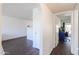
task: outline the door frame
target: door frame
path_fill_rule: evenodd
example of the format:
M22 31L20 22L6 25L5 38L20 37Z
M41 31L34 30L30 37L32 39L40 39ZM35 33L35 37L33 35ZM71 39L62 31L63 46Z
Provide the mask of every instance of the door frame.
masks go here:
M60 15L60 14L69 13L71 14L71 42L70 43L71 43L71 52L72 54L75 54L73 47L74 48L74 41L73 40L74 40L74 37L73 36L74 36L74 31L73 30L74 30L74 26L73 26L74 25L74 21L73 20L74 20L74 16L73 17L74 13L73 12L74 10L71 10L71 11L64 11L64 12L60 12L55 14L55 15ZM56 43L56 44L58 44ZM56 27L56 26L55 26ZM56 32L56 31L55 32ZM57 33L56 33L57 34Z

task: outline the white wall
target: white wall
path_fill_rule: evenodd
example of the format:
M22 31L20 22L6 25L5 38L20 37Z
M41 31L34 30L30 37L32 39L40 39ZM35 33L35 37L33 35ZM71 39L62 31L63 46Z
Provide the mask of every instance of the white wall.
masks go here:
M2 47L2 20L3 22L2 15L2 4L0 2L0 55L4 54L4 51Z
M42 21L41 16L41 11L39 6L38 8L34 8L33 11L33 47L38 48L40 50L40 54L42 54L42 45L43 47L42 42L42 26L41 22L42 24L41 19Z
M26 30L27 34L27 39L29 40L33 40L33 20L31 19L27 20L25 20L25 21L26 28L27 26ZM27 27L29 25L31 27Z
M78 56L79 54L79 2L76 7L77 8L78 16L77 14L78 18Z
M56 18L55 21L56 25L55 26L55 36L56 34L55 39L55 46L57 46L59 42L59 34L58 36L59 32L59 28L61 27L60 19L58 17L54 17Z
M76 54L77 56L78 52L78 10L76 5L74 11L73 9L72 20L72 35L71 46L71 50L72 54Z
M32 27L33 27L33 19L24 19L24 21L23 19L24 23L26 26L29 25Z
M35 47L36 47L40 49L40 54L46 55L50 54L53 48L55 48L55 28L56 30L55 23L55 17L57 17L53 14L52 13L45 4L40 4L40 7L39 7L35 9L34 8L33 15L33 38L34 42L33 40L34 46Z
M41 4L42 14L42 18L44 19L42 19L43 33L43 54L47 54L46 55L50 54L52 50L55 46L55 15L53 14L52 13L45 4Z
M23 37L27 35L27 24L30 24L31 26L31 22L28 20L16 18L15 17L3 16L3 27L2 25L3 29L2 27L3 40L6 40L15 38L19 37Z
M78 4L78 20L79 20L79 4ZM78 39L78 55L79 55L79 39ZM78 21L78 25L79 25L79 21ZM78 34L79 34L79 30L78 30ZM79 29L79 26L78 26L78 29ZM78 35L78 38L79 38L79 35Z

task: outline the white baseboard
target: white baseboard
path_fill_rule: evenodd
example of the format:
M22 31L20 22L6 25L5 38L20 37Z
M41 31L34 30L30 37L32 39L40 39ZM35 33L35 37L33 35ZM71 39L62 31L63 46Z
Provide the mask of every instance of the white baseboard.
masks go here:
M0 47L0 55L4 55L5 53L2 47Z
M78 51L79 51L78 49L73 50L75 49L71 49L71 53L75 55L78 55Z
M2 41L10 40L13 39L22 37L26 37L24 34L23 36L19 36L7 37L8 38L4 37Z

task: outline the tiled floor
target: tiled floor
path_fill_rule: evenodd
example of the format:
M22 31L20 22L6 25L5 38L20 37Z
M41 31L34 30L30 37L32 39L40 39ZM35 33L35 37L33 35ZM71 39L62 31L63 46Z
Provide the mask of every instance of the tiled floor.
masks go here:
M31 40L27 40L26 37L21 37L23 38L18 38L10 40L4 41L3 42L3 48L5 52L5 55L38 55L39 53L39 49L35 48L32 47L33 43Z

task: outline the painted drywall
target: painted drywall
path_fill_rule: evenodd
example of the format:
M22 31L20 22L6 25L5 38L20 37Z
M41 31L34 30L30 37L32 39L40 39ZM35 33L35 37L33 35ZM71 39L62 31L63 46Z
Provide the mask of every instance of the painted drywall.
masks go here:
M55 48L55 38L56 40L55 34L56 36L55 29L56 29L55 24L55 17L57 17L53 14L51 12L45 4L39 4L41 5L37 8L34 8L33 13L33 44L34 42L33 47L39 48L40 50L40 54L46 55L50 54L53 48Z
M31 22L29 20L21 19L13 17L7 16L3 16L3 20L2 33L3 40L6 40L15 38L27 36L27 26L28 24L31 25Z
M71 50L72 54L78 55L78 10L76 6L75 7L74 11L73 9L72 18L72 23L71 21L72 25L72 35L71 46Z
M78 55L79 55L79 39L78 39ZM79 20L79 9L78 9L78 20ZM79 21L78 21L78 25L79 25ZM78 29L79 29L79 26L78 26ZM79 31L78 31L78 34L79 34ZM78 35L78 38L79 38L79 35Z
M4 54L4 51L2 47L2 19L3 21L2 16L2 4L0 2L0 55Z
M43 54L46 55L50 54L53 48L55 48L55 27L56 29L55 24L55 15L53 14L52 13L45 4L41 4L42 14L42 18L43 32Z
M79 4L78 4L78 20L79 20ZM79 55L79 39L78 39L78 55ZM78 21L78 25L79 25L79 21ZM78 26L78 29L79 29L79 26ZM78 31L78 34L79 34L79 31ZM78 35L78 38L79 38L79 35Z
M24 27L26 27L27 37L28 40L32 40L33 42L33 20L32 19L30 20L24 20L26 26Z
M22 19L20 20L24 20L23 21L26 26L26 28L28 24L31 28L33 25L33 19Z
M60 18L56 17L55 18L55 24L56 22L55 29L55 36L56 34L55 39L55 46L59 45L58 44L59 38L58 33L59 35L59 29L61 26Z
M75 16L74 16L76 20L75 20L78 24L74 24L77 25L78 29L77 27L78 34L77 32L78 36L77 34L77 39L75 41L75 47L76 45L75 49L76 50L75 53L73 51L74 54L78 54L79 56L79 2L77 5L76 3L75 10ZM76 47L78 49L77 51L76 49ZM77 43L76 44L76 42L77 42ZM74 49L74 46L73 47Z
M43 47L42 42L42 24L40 23L42 23L41 19L42 21L41 16L41 11L39 5L38 8L34 8L33 11L33 46L34 48L38 48L40 51L39 55L40 54L42 54L42 45Z

